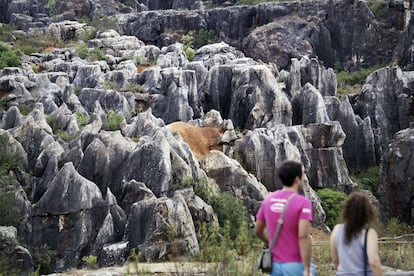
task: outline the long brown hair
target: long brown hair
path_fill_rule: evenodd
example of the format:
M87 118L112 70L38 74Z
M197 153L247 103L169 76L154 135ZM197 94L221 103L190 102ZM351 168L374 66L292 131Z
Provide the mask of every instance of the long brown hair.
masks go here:
M377 220L375 208L371 203L369 199L365 194L358 192L352 192L348 197L344 204L343 212L342 213L342 217L345 227L345 243L348 244L365 228L371 226L376 223Z

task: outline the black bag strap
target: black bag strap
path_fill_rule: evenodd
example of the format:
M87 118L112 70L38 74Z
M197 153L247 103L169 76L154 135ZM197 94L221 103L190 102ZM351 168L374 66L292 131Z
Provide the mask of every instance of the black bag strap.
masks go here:
M282 224L283 226L284 219L288 204L293 198L296 194L297 193L292 193L288 198L286 202L283 210L279 219L278 220L277 228L276 228L269 251L272 252L272 250L274 247L281 230Z
M365 231L364 244L364 255L363 253L364 259L364 276L367 276L368 274L367 268L368 264L367 247L367 240L369 229L369 228Z

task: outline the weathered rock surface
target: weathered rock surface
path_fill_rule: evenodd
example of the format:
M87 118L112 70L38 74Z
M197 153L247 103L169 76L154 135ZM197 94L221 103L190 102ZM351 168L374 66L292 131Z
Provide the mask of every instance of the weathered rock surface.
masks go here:
M232 120L236 128L243 129L253 129L259 127L270 127L274 125L281 124L291 125L291 105L286 96L282 91L271 71L268 67L261 65L242 65L223 65L213 66L209 72L201 98L202 105L205 111L213 109L218 110L224 118Z
M377 154L378 157L386 150L390 141L395 133L400 130L410 126L410 122L414 122L414 92L413 88L414 74L411 72L404 72L398 67L388 67L379 70L371 74L367 79L362 89L362 92L351 101L356 114L363 118L369 117L370 118L375 137Z
M387 217L394 217L399 218L404 222L413 225L414 223L414 207L412 198L414 193L414 156L413 152L414 146L414 131L413 127L397 132L391 141L389 147L384 153L381 164L380 175L380 184L377 191L380 202L385 211Z
M167 259L169 257L192 254L198 251L198 242L196 237L195 230L191 215L183 196L176 193L173 198L162 197L157 199L153 199L143 200L132 205L127 226L127 235L129 242L129 246L136 249L143 254L143 256L147 261Z
M19 244L17 240L17 229L13 227L6 227L0 226L0 253L2 268L3 271L11 271L16 274L21 275L28 276L33 273L33 260L29 250Z
M134 247L148 260L164 260L172 256L193 254L199 249L196 234L201 224L217 225L217 217L213 209L193 192L199 185L206 184L214 191L227 191L241 199L253 216L265 194L281 187L275 168L286 159L302 161L308 175L304 178L304 194L313 201L315 226L324 229L325 214L313 189L330 188L348 192L355 188L348 175L348 168L363 169L377 164L385 151L379 195L387 216L401 215L405 222L413 223L409 186L399 187L401 179L410 179L410 170L401 170L410 166L411 130L401 131L388 148L390 137L413 122L413 74L397 68L384 68L369 76L360 95L349 95L342 101L335 97L337 81L332 68L334 64L347 70L390 61L392 56L408 64L411 30L406 6L394 1L380 6L382 14L372 14L365 1L293 1L210 9L208 5L232 5L235 1L216 0L122 1L33 1L9 0L0 4L0 21L10 22L19 28L56 36L65 41L88 34L90 27L70 21L84 16L116 15L105 20L117 20L121 34L114 30L100 32L87 43L87 58L81 59L74 48L54 49L49 52L21 56L22 68L7 68L0 70L0 138L6 141L0 145L1 153L12 155L22 165L9 172L16 177L16 196L19 213L18 236L33 249L45 245L53 252L51 270L60 271L83 265L82 256L97 255L99 265L122 264ZM194 45L205 44L200 40L225 41L199 47L191 59L187 47L177 42L189 31L194 31ZM400 200L393 208L390 198L399 196ZM203 37L202 28L217 37ZM26 264L30 265L27 253L22 253Z
M203 159L201 163L201 166L205 171L208 177L214 180L220 189L220 190L231 193L235 196L242 199L246 208L252 215L256 214L260 206L261 201L263 200L267 193L265 186L259 182L257 180L253 175L247 173L237 161L228 157L219 151L213 151Z
M371 120L369 116L364 119L355 114L348 97L347 97L341 102L337 97L325 97L326 108L329 118L340 123L342 128L346 135L346 138L343 145L343 156L349 168L357 168L366 169L370 167L376 166L379 157L376 151L376 146L374 132L371 125Z
M38 202L34 205L33 214L33 246L39 246L46 244L51 248L55 249L62 259L54 264L56 270L63 270L71 267L76 266L82 256L81 252L89 251L91 255L95 250L99 250L103 244L99 244L99 239L103 238L109 241L111 237L101 237L106 234L117 235L114 231L103 232L102 227L109 227L115 230L118 223L122 223L122 217L120 221L116 221L112 214L111 208L117 203L110 200L104 200L99 189L94 183L87 180L77 173L72 163L66 163L49 185L46 192ZM123 223L125 223L125 218L123 218ZM98 248L94 247L98 244Z
M336 92L337 83L336 76L332 68L326 68L321 65L317 58L312 58L310 59L306 57L303 57L299 60L294 58L291 65L290 70L286 83L286 89L289 94L293 96L304 87L306 83L310 83L324 96L335 96Z
M305 56L318 56L327 66L332 67L338 61L350 67L361 64L372 65L391 60L395 48L400 35L400 31L404 29L404 12L399 5L380 6L385 15L376 19L365 1L307 1L291 2L267 3L255 6L239 7L231 7L223 9L188 11L152 11L129 17L121 24L123 31L127 34L136 36L145 42L162 46L169 44L173 38L172 34L178 31L185 33L192 30L208 29L214 31L218 38L245 51L248 55L266 62L279 62L278 66L285 67L290 64L290 58ZM366 37L365 42L360 41L359 37ZM289 39L280 40L281 36Z
M310 165L306 150L313 148L306 143L300 130L293 127L287 128L283 125L279 125L271 129L257 129L248 132L245 136L236 146L236 153L241 157L241 162L247 171L255 175L266 187L268 191L272 191L282 188L282 184L278 176L277 167L285 160L294 160L302 162L307 170ZM324 229L325 213L322 208L319 199L311 186L316 185L316 183L311 183L316 179L308 180L305 176L303 190L308 198L312 200L314 211L314 225Z

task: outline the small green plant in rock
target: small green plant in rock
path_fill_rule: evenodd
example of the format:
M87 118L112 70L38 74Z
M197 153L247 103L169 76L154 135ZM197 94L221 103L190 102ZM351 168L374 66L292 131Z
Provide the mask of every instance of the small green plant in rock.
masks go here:
M327 188L316 191L318 196L321 200L321 204L326 213L326 225L332 229L339 221L341 214L341 208L343 203L346 199L346 194L342 192L337 191Z
M79 111L75 112L75 114L76 118L79 128L82 128L88 124L90 120L90 117L88 115L84 115L80 112Z
M107 58L103 50L95 47L90 50L89 49L88 60L90 61L94 61L105 60L106 62Z
M18 107L21 114L21 115L26 116L31 112L32 112L34 108L34 104L30 103L25 103L27 104L19 104L19 106Z
M84 256L81 260L85 262L87 268L90 269L95 269L97 264L97 257L92 255L88 255L90 256Z
M123 119L122 115L118 114L115 112L111 110L107 113L107 120L104 125L103 128L106 130L114 131L115 130L119 130L120 128L121 123Z
M46 121L50 127L51 127L54 133L60 129L60 125L58 117L53 115L50 115L46 116Z
M67 132L60 129L55 132L55 134L62 140L68 143L72 141L78 137L78 134L70 134Z
M145 91L143 87L139 84L133 84L129 85L126 89L125 88L123 92L128 92L137 93L141 94L146 92Z
M75 95L79 95L79 94L83 88L81 87L75 87L73 88L73 92Z

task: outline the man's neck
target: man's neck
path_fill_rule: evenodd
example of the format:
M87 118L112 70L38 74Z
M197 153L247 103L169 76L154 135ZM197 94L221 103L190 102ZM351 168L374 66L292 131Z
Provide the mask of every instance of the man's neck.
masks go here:
M297 193L298 193L298 187L296 186L286 187L288 186L283 186L282 190L287 191L291 191Z

